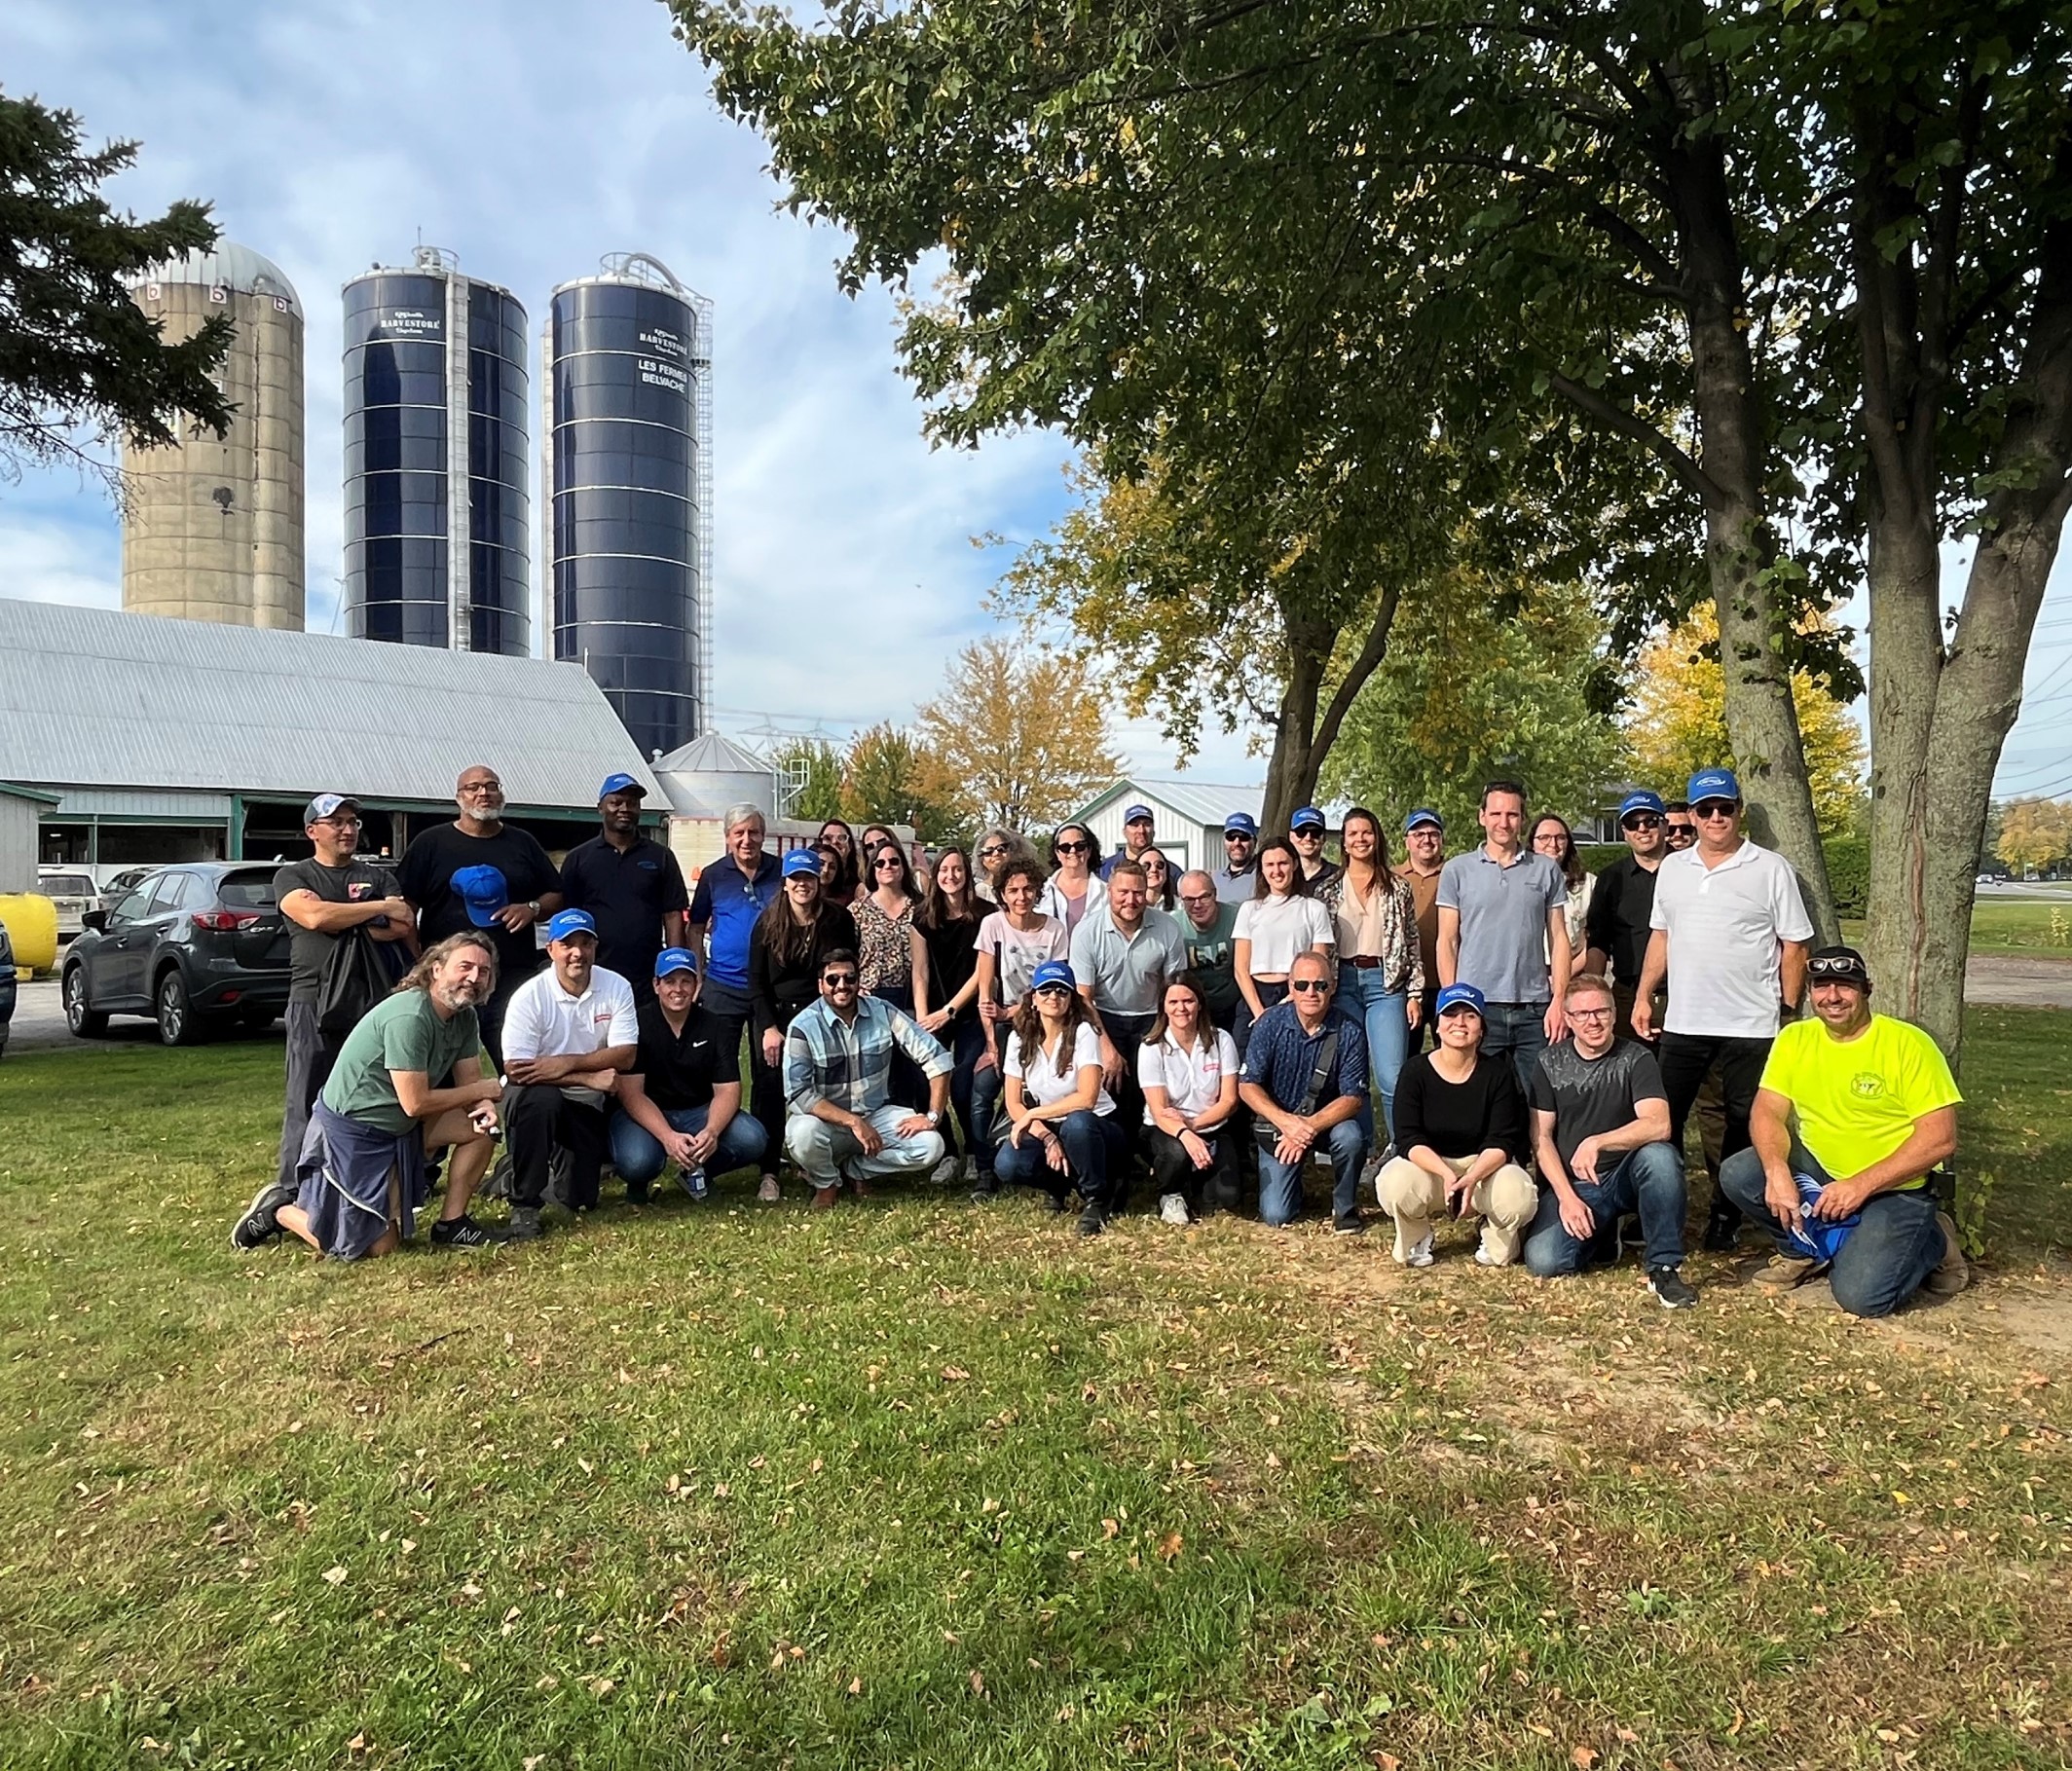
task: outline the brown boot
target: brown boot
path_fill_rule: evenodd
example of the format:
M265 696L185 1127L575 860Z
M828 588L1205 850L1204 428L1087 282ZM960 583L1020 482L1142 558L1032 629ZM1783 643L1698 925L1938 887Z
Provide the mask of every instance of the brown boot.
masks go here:
M830 1186L815 1189L811 1203L814 1210L832 1209L836 1202L839 1191L838 1186Z
M1944 1239L1943 1255L1938 1265L1923 1281L1922 1290L1937 1298L1953 1296L1965 1289L1969 1281L1968 1265L1962 1253L1956 1227L1948 1214L1939 1211L1935 1218Z
M1826 1269L1827 1263L1813 1259L1793 1256L1778 1252L1754 1275L1753 1282L1765 1290L1781 1294L1796 1287Z

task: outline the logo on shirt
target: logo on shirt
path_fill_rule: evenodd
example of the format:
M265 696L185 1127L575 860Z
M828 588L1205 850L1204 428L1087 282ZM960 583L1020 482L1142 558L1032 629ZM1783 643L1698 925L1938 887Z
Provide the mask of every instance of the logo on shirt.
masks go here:
M1885 1092L1885 1081L1880 1075L1870 1072L1859 1072L1852 1079L1850 1087L1851 1092L1857 1099L1869 1100L1881 1098Z
M372 896L374 888L371 883L363 881L354 881L348 886L348 902L359 902L367 900Z

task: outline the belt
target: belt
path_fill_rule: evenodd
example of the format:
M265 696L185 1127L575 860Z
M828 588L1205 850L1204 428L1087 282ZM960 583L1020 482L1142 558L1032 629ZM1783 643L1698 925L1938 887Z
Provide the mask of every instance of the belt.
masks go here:
M1348 955L1343 958L1344 963L1358 969L1379 969L1383 964L1381 957L1362 955Z

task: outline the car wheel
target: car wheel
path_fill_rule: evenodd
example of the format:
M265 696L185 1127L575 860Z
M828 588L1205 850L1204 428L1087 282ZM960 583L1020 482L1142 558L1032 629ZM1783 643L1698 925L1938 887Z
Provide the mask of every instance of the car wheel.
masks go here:
M201 1019L193 1011L183 976L176 967L166 972L160 979L154 997L156 1017L161 1043L168 1048L197 1044L202 1036Z
M108 1021L107 1014L92 1011L88 1007L85 970L83 965L74 965L63 973L61 983L61 1000L69 1031L76 1037L88 1038L98 1037L105 1033Z

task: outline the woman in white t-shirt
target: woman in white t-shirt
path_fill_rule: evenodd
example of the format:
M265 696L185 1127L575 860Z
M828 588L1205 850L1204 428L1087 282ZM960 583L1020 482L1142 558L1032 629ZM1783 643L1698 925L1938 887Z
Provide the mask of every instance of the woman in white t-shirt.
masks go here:
M1327 906L1309 895L1309 885L1291 844L1276 838L1259 849L1255 896L1240 905L1234 928L1233 969L1240 996L1233 1030L1241 1051L1252 1022L1287 995L1287 978L1297 955L1313 951L1329 956L1336 940L1335 922Z
M1098 1037L1070 965L1053 959L1039 966L1015 1018L1004 1054L1005 1106L1013 1127L995 1154L995 1170L1001 1185L1030 1185L1049 1193L1056 1209L1063 1210L1067 1188L1076 1188L1082 1201L1081 1235L1101 1233L1112 1197L1112 1180L1123 1161L1127 1143L1103 1078Z
M1062 921L1037 908L1044 881L1042 866L1030 855L1007 861L994 882L1001 907L981 918L975 938L979 1011L987 1035L986 1052L973 1079L973 1107L976 1134L983 1151L973 1198L980 1200L991 1198L998 1188L990 1161L992 1131L1004 1083L1000 1063L1017 1006L1024 999L1036 969L1048 960L1064 960L1069 950L1069 932Z
M1169 1224L1184 1225L1202 1210L1236 1210L1240 1204L1240 1185L1230 1120L1238 1105L1239 1056L1233 1036L1211 1024L1205 1000L1193 978L1184 974L1166 984L1159 1012L1138 1052L1138 1080L1145 1101L1149 1160L1159 1191L1161 1217Z

